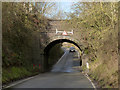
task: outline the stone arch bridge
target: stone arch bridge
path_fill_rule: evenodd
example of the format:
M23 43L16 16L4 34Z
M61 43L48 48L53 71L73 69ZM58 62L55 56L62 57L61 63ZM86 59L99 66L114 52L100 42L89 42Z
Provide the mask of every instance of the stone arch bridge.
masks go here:
M52 44L51 43L56 41L57 44L57 41L62 42L66 42L64 41L72 43L77 46L80 50L83 50L85 47L85 42L83 42L82 38L80 41L80 37L78 37L80 32L79 31L74 29L75 30L71 29L68 30L63 28L66 26L61 26L65 24L63 23L66 21L56 20L50 20L50 26L51 28L43 32L40 32L40 33L45 35L48 36L48 39L46 39L44 44L44 48L42 48L43 50L42 54L43 52L44 54L44 49L48 46L50 45L48 44ZM57 34L56 33L56 29L59 31L63 31L64 33L64 31L68 32L72 32L70 31L73 30L73 34L69 34L69 33L66 35L62 35L62 32Z
M49 52L48 48L49 49L53 46L58 43L64 42L68 42L73 44L77 46L81 51L84 50L84 49L86 45L82 40L82 39L79 38L81 37L78 37L80 33L80 32L74 29L75 30L71 29L73 30L73 34L62 35L62 33L56 34L56 28L58 31L62 31L65 32L63 31L70 32L71 32L70 28L69 30L67 30L65 25L65 21L57 20L49 20L50 23L50 27L45 30L40 32L36 35L39 35L35 37L37 37L37 40L35 40L36 45L34 46L38 48L33 50L34 57L35 55L34 59L38 61L37 64L40 60L40 62L43 66L45 62L45 55L48 50ZM42 45L39 45L40 40L42 43ZM42 38L39 37L41 34ZM46 37L47 35L47 39Z

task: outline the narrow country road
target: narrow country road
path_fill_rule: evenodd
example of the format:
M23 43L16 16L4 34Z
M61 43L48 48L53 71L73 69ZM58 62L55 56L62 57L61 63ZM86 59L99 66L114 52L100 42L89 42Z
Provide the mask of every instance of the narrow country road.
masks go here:
M80 71L79 62L75 57L75 53L67 51L66 52L56 64L57 65L54 65L52 72L41 74L29 80L23 82L12 87L11 87L12 89L10 90L14 90L16 88L93 88L92 84L91 83ZM72 63L74 64L71 64Z

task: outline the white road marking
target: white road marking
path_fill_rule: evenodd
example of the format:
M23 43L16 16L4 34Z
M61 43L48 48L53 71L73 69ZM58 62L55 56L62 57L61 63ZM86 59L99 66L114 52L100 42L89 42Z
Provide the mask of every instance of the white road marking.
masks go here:
M40 75L39 73L38 75L34 76L21 80L14 83L13 81L13 83L9 85L3 86L3 88L9 88L19 84L29 80L36 77ZM88 76L89 75L84 75L86 78L87 76L87 78L91 83L94 89L97 90L94 84L90 79ZM66 51L63 56L61 58L67 53Z
M87 77L87 78L91 83L93 87L94 88L96 89L94 90L97 90L94 84L88 76L89 75L85 76L87 75L84 76Z
M16 85L29 80L33 78L34 78L39 75L38 73L38 75L27 78L19 81L17 81L14 83L6 86L2 86L2 88L8 88Z
M34 78L39 75L38 73L38 75L30 77L26 79L18 81L15 81L17 82L6 86L2 86L2 88L8 88L16 85L29 80L33 78ZM64 57L65 56L67 52L66 51L60 59ZM58 63L60 61L59 59Z
M67 50L59 60L57 63L59 63L64 56L65 56L67 52Z
M3 86L1 87L4 88L8 88L16 85L29 80L33 78L34 78L39 75L39 74L35 76L33 76L23 80L17 81L15 83L13 82L14 83L9 85ZM66 51L63 55L58 62L62 59L61 58L63 58L66 54L67 53Z

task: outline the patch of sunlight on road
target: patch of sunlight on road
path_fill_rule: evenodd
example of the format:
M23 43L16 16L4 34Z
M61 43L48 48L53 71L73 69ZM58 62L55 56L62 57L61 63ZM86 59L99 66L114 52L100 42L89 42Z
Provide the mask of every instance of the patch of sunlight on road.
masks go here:
M78 59L75 55L75 53L70 53L67 51L65 55L62 56L62 58L60 58L59 62L54 65L51 71L52 72L69 72L67 73L76 72L80 72L80 64Z

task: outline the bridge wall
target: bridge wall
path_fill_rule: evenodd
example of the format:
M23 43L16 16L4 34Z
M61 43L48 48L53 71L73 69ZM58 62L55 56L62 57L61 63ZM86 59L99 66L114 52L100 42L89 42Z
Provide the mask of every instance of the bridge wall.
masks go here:
M62 35L61 33L57 34L56 33L56 28L59 30L65 31L64 30L61 25L60 22L62 21L50 21L50 25L49 29L41 31L42 32L36 32L34 36L33 37L33 45L32 49L33 47L32 53L33 51L33 58L32 58L35 62L33 63L40 64L43 66L41 67L44 72L43 68L44 70L45 56L45 50L47 46L48 48L48 44L49 45L53 42L57 41L58 40L67 40L67 41L72 43L76 45L81 51L84 50L85 46L85 44L78 38L80 37L76 37L80 34L76 32L73 33L75 34L70 34L66 36ZM67 30L70 31L72 30ZM59 41L61 42L63 42L61 41Z

